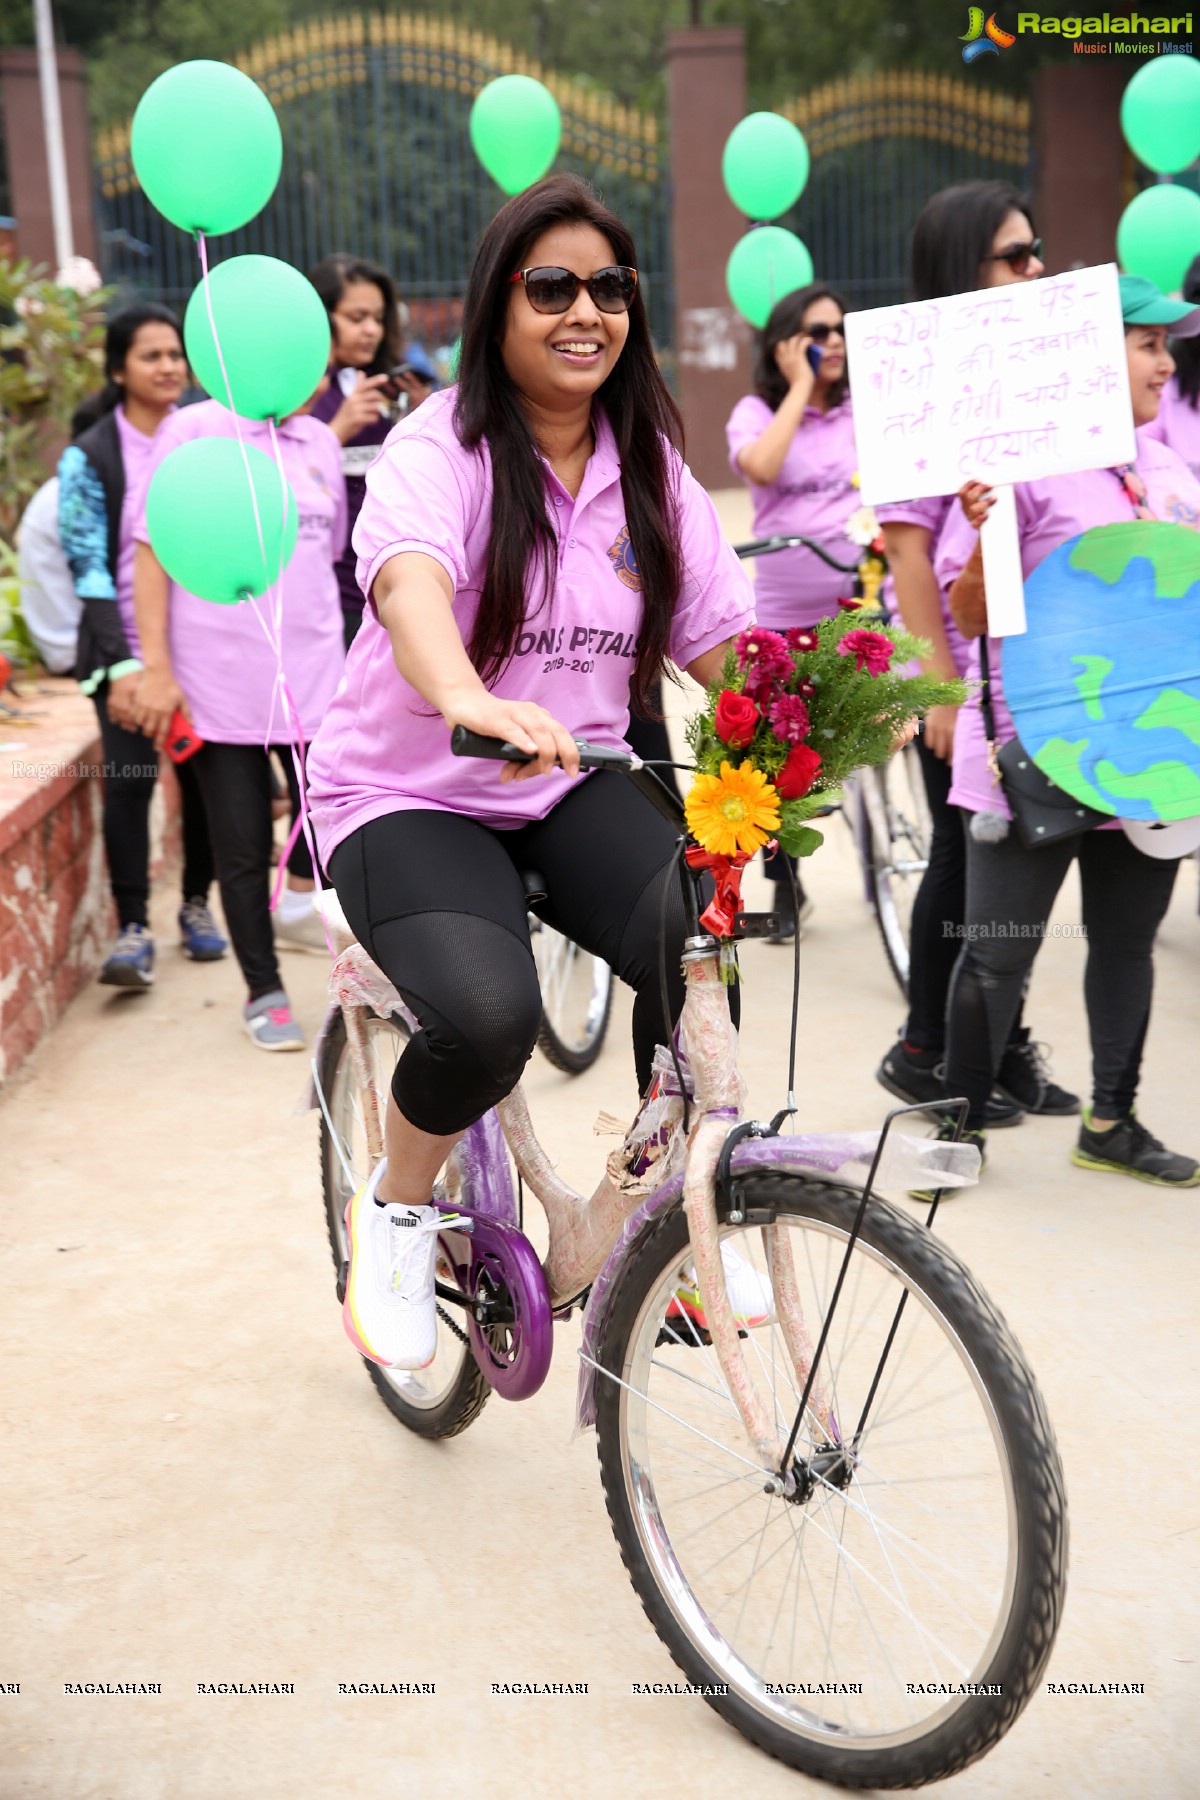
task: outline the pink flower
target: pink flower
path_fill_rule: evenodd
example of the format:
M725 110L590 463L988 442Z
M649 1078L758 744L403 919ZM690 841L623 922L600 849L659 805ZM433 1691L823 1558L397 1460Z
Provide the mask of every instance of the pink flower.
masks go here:
M809 711L803 699L795 696L783 695L776 700L769 710L769 721L772 729L783 742L794 745L800 744L807 735L810 727Z
M837 647L839 654L854 657L859 672L865 667L873 679L887 670L895 654L895 647L889 639L881 634L864 628L858 628L847 632L840 641Z
M816 630L807 628L802 629L794 628L788 630L786 634L786 642L793 651L803 653L811 652L818 647L818 636Z
M735 651L739 666L756 677L759 683L785 680L792 673L792 661L786 641L779 633L764 627L754 627L740 634L736 640Z
M806 701L812 698L816 692L816 684L812 679L802 678L796 681L795 694Z

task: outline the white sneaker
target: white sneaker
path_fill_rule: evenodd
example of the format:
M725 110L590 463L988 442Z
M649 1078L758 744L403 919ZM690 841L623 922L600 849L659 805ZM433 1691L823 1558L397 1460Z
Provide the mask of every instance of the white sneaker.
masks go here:
M274 940L278 948L312 952L328 957L329 949L325 926L321 917L310 903L305 911L289 917L280 910L276 911L273 922Z
M437 1352L437 1325L434 1269L438 1232L447 1221L434 1206L378 1205L374 1196L386 1167L386 1158L378 1164L367 1183L347 1203L345 1218L349 1248L349 1268L343 1305L343 1327L361 1355L383 1366L414 1370L426 1367Z
M721 1251L729 1299L735 1322L740 1329L748 1329L766 1324L776 1316L770 1280L755 1269L727 1242L722 1242ZM690 1285L679 1288L667 1310L667 1317L687 1315L700 1329L708 1329L694 1267L688 1269Z

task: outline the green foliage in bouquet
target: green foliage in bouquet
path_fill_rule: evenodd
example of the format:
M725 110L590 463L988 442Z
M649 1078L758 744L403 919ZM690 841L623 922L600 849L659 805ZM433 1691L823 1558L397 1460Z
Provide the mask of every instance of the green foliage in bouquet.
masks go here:
M936 706L961 704L967 696L966 684L904 670L931 652L928 643L892 626L863 623L862 613L842 612L811 628L780 633L758 626L742 634L727 657L721 679L710 687L705 708L690 719L686 732L698 774L721 778L724 770L753 769L766 778L778 801L780 826L772 833L789 855L810 855L824 840L809 822L855 769L885 762L906 722ZM718 846L707 842L693 822L693 833L706 849ZM719 797L708 783L707 810Z

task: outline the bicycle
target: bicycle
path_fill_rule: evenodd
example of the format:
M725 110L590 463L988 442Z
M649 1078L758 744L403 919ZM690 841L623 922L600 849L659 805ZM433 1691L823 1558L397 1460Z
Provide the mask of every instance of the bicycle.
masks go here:
M907 999L910 962L911 914L917 891L928 865L933 830L916 745L909 745L886 764L859 770L845 788L841 810L851 830L862 867L864 897L872 907L888 962L902 993ZM805 537L777 535L734 546L739 557L747 558L795 547L808 548L835 570L848 574L857 573L857 565L837 561L819 542Z
M611 967L601 958L581 951L576 944L544 922L531 909L528 919L543 1005L537 1043L549 1062L561 1071L572 1075L584 1072L595 1063L603 1046L611 1013L613 982Z
M467 1428L494 1391L515 1401L537 1392L550 1366L555 1324L582 1313L577 1423L597 1428L601 1480L620 1553L650 1622L687 1678L729 1724L792 1767L846 1786L902 1787L940 1778L981 1757L1007 1731L1036 1689L1054 1641L1065 1589L1067 1514L1059 1452L1036 1382L1011 1331L960 1260L930 1231L943 1189L973 1180L979 1156L970 1146L898 1136L890 1112L882 1134L780 1135L793 1111L799 960L795 954L789 1103L768 1123L744 1119L717 942L699 928L699 886L681 856L676 854L688 919L682 1023L659 1054L660 1085L587 1201L560 1181L538 1141L520 1087L460 1140L437 1187L434 1201L457 1216L438 1237L438 1352L418 1373L365 1366L388 1409L417 1435L447 1438ZM351 940L334 963L331 1006L313 1063L327 1223L341 1293L345 1282L345 1205L382 1152L382 1108L395 1059L415 1024L390 984ZM680 807L629 753L580 745L582 767L621 769L679 826ZM761 1318L731 1310L727 1256L735 1248L770 1299ZM873 1192L880 1185L938 1187L924 1225ZM546 1210L551 1237L544 1267L520 1227L526 1185ZM516 750L457 731L456 750L515 760ZM761 934L777 921L741 915L741 935Z

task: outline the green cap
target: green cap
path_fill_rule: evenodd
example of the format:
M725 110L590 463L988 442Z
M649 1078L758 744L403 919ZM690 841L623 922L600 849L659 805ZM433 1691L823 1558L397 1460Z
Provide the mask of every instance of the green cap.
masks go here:
M1200 308L1167 298L1153 282L1142 276L1123 274L1118 277L1123 320L1126 325L1169 326L1174 337L1188 337L1200 334Z

